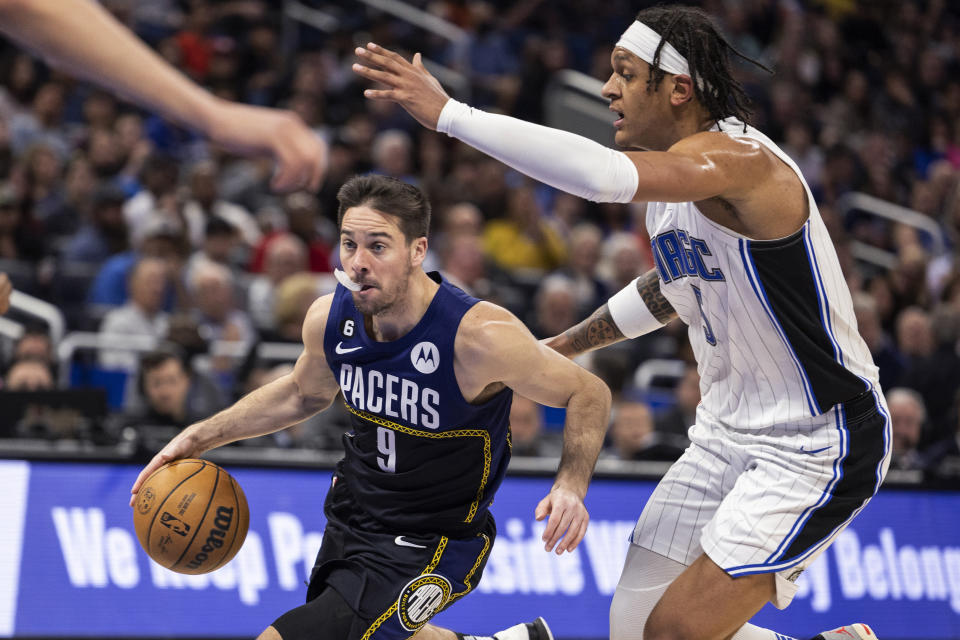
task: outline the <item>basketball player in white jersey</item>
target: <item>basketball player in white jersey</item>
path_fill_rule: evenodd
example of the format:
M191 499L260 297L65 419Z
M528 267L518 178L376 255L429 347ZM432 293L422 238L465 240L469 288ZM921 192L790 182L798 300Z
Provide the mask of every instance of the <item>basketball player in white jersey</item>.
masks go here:
M783 609L796 593L795 580L875 494L887 469L890 449L889 420L869 351L858 334L850 297L830 238L799 168L768 138L747 124L747 97L729 71L730 47L705 13L692 7L670 6L643 10L619 40L611 58L613 72L601 91L615 113L616 144L641 151L619 152L568 133L473 109L448 97L415 54L412 62L373 44L358 49L355 72L386 87L365 91L368 98L396 101L425 126L452 135L542 182L597 202L647 202L646 222L657 266L610 299L587 320L549 341L555 349L570 356L652 331L678 316L688 325L701 379L702 400L689 433L692 445L664 477L641 514L609 615L612 640L689 639L769 640L789 637L747 623L768 601ZM875 637L865 624L853 624L816 636L825 640Z

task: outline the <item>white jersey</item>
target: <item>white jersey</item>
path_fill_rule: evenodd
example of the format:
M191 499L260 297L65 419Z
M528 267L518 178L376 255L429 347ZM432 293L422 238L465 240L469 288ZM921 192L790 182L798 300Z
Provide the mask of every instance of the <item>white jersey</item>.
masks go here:
M877 369L857 327L851 298L832 243L812 195L797 165L765 135L734 118L723 119L720 130L731 136L751 138L766 146L796 172L808 196L809 218L800 230L780 240L751 240L706 218L693 203L648 203L646 221L662 292L689 328L688 333L697 361L702 395L701 407L717 420L736 429L755 430L811 418L878 385Z

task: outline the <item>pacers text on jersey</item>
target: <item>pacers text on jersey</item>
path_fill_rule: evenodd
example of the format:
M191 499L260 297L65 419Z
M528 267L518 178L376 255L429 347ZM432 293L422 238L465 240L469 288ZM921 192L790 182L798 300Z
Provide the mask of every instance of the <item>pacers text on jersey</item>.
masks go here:
M423 387L412 381L392 374L385 374L374 369L342 363L340 370L339 382L345 399L356 409L393 418L399 418L412 425L436 430L439 426L439 413L440 393L433 388Z

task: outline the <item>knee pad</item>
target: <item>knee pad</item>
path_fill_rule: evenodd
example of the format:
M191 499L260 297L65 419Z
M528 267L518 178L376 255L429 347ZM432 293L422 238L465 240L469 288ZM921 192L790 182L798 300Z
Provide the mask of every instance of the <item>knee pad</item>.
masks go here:
M631 544L610 608L610 640L642 640L645 624L655 606L671 583L686 569L686 565L660 555L637 545Z

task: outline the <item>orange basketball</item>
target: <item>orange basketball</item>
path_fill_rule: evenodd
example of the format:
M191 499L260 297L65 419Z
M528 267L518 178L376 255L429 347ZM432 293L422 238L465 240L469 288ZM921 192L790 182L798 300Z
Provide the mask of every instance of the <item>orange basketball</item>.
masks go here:
M184 459L168 463L147 478L136 495L133 517L135 530L142 547L155 562L175 572L187 574L200 574L212 571L222 566L235 556L243 544L249 526L249 511L245 496L239 485L226 471L211 462L197 459Z

